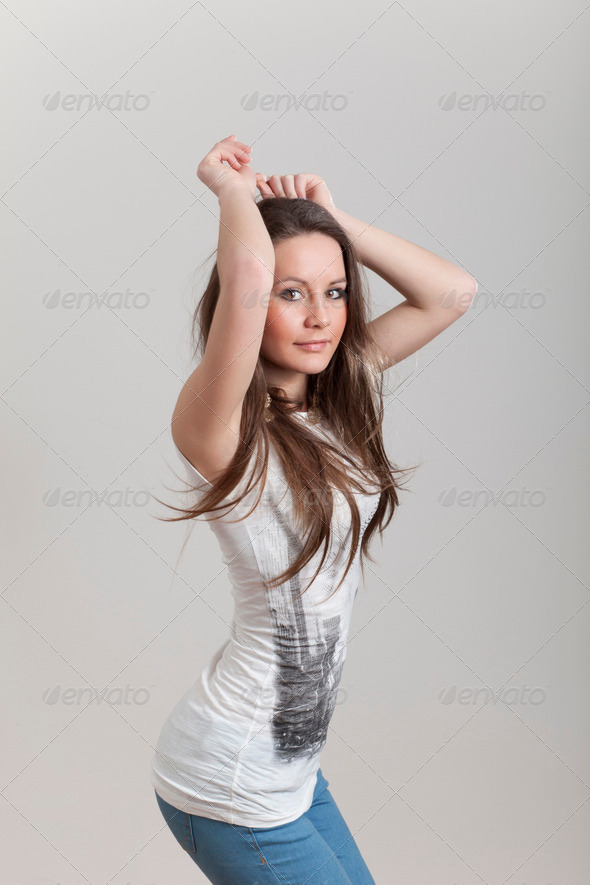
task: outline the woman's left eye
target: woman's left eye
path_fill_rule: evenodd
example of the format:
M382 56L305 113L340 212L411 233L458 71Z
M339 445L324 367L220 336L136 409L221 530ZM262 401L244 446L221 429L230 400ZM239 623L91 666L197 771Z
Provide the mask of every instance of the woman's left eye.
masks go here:
M346 296L346 289L336 288L335 289L327 290L329 291L338 293L336 298L331 300L337 300Z

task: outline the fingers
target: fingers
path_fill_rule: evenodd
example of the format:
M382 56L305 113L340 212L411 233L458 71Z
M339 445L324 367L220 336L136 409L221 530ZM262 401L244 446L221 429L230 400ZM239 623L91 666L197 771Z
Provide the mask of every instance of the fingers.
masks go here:
M241 169L241 164L246 161L246 157L237 157L234 152L232 152L221 147L218 153L218 157L221 162L226 161L233 168L237 170ZM247 159L250 160L249 156Z
M257 184L264 196L284 197L292 199L301 197L306 198L305 174L299 174L295 176L291 174L287 174L282 176L275 174L268 178L260 173L257 177ZM297 180L297 187L294 181Z
M307 173L298 173L294 178L294 185L297 196L304 199L307 199L307 184L311 176Z
M228 162L234 169L240 169L242 163L247 163L251 161L250 151L252 147L242 142L232 141L236 137L234 135L217 143L214 150L220 160Z
M256 180L257 178L257 185L261 193L265 197L274 197L275 195L272 190L265 176L261 173L257 173Z
M293 199L298 197L294 184L294 175L290 174L282 175L281 182L282 186L285 197Z
M281 177L277 174L273 174L268 180L268 183L272 190L274 196L279 197L286 197L283 189Z

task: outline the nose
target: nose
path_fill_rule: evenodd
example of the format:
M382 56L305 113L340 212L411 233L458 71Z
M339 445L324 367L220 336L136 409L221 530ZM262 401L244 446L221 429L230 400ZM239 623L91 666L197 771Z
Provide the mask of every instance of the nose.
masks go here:
M310 300L308 307L308 313L306 319L306 325L318 325L327 326L331 323L330 310L330 306L320 294L313 296Z

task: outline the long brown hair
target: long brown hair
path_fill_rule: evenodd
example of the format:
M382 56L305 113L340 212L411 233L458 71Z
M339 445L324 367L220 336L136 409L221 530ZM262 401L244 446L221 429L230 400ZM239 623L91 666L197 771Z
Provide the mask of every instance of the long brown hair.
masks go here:
M395 475L415 468L401 469L391 463L383 446L383 356L367 329L368 307L366 277L357 253L343 228L327 210L307 198L263 198L257 204L273 245L291 237L318 232L333 238L341 247L347 281L346 293L347 321L339 344L325 370L308 378L308 400L315 398L322 420L337 438L336 447L290 412L302 409L303 400L290 399L282 388L267 388L261 355L243 402L238 447L228 468L200 498L198 506L183 508L164 505L183 514L162 521L188 520L207 514L207 522L218 509L227 523L226 510L241 501L258 483L261 495L267 476L269 445L274 447L293 495L295 520L305 541L299 555L283 573L264 583L270 588L289 580L324 546L322 559L312 580L319 574L330 548L334 487L342 492L351 510L352 540L347 566L335 593L349 572L361 539L361 564L364 572L364 556L374 560L367 550L373 533L387 528L399 503L397 491L402 487ZM192 338L195 360L202 360L220 292L219 274L216 263L192 319ZM351 489L366 493L368 484L380 496L377 509L360 539L361 523L359 509ZM257 476L253 469L241 494L233 500L228 496L244 478L253 454L261 466ZM271 421L264 421L267 391L271 396ZM360 483L346 467L357 467L365 477ZM260 499L260 494L255 503L243 519L250 514Z

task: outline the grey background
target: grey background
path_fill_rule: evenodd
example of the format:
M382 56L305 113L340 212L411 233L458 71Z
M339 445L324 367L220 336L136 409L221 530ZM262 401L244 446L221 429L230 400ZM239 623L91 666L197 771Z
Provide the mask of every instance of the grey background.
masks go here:
M589 865L588 608L588 319L589 166L587 46L590 42L590 13L583 0L508 3L426 2L303 3L284 9L273 3L9 2L1 8L5 127L2 149L3 328L1 409L3 433L2 645L7 738L0 758L7 880L25 885L169 885L206 881L165 830L149 781L152 748L167 713L230 631L231 599L221 555L206 525L196 525L177 575L173 573L186 528L154 518L171 514L149 496L180 503L183 473L174 454L168 425L180 386L190 372L189 319L205 275L194 270L217 243L217 202L195 177L198 162L216 141L232 133L253 146L253 168L266 174L310 171L324 177L338 207L452 260L479 280L479 293L467 316L387 375L386 444L394 462L424 461L375 554L357 600L340 696L321 767L377 881L446 885L583 885ZM400 295L368 271L376 314L402 301ZM103 97L107 105L91 108L89 93ZM302 103L287 109L290 93Z

